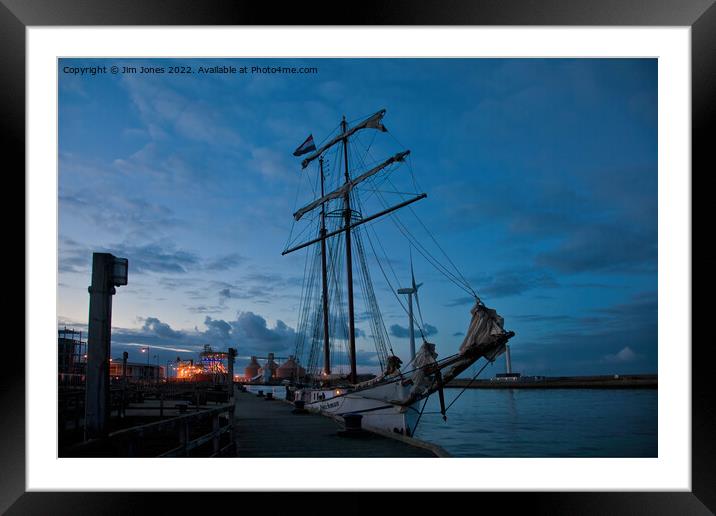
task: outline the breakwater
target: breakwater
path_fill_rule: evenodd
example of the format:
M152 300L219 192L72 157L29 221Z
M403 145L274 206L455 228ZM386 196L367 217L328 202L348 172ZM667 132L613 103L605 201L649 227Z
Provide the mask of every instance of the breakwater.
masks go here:
M658 385L658 376L651 374L641 375L610 375L588 376L561 376L557 377L537 376L501 377L474 380L457 378L450 382L446 387L453 388L495 389L514 388L524 389L533 388L552 389L563 388L574 389L579 388L602 389L633 389L637 388L656 389Z

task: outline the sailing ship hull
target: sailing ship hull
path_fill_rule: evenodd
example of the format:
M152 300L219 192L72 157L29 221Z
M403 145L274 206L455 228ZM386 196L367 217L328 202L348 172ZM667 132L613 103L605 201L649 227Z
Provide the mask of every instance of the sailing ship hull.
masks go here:
M386 395L388 390L392 390L392 386L381 385L356 392L348 392L344 389L305 389L296 391L295 399L302 399L305 403L305 408L311 412L327 416L341 419L348 414L358 414L362 416L361 425L366 429L409 435L416 423L418 413L413 404L403 405L387 402Z

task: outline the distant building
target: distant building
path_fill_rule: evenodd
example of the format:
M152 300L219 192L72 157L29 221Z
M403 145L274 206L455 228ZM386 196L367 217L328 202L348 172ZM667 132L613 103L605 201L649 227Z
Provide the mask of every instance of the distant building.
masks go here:
M165 367L151 364L132 362L127 362L127 381L130 383L137 383L151 381L158 381L165 378ZM112 359L110 362L110 377L112 381L122 381L123 369L122 359Z
M275 374L277 378L281 380L288 379L296 379L304 377L306 373L305 369L298 364L294 356L289 356L287 360L280 366L276 370Z
M258 376L260 371L261 367L257 360L257 356L251 356L250 362L245 369L244 376L246 380L250 380Z

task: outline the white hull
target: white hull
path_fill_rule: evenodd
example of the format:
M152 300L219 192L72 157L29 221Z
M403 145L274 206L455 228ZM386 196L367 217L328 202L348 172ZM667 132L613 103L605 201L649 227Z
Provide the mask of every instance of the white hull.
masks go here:
M344 388L322 389L304 389L296 391L296 399L302 399L305 403L305 408L312 412L336 418L341 418L348 413L362 415L361 425L365 429L400 433L408 436L415 425L418 413L413 406L407 406L390 403L385 395L396 389L396 384L377 386L355 392L347 392Z

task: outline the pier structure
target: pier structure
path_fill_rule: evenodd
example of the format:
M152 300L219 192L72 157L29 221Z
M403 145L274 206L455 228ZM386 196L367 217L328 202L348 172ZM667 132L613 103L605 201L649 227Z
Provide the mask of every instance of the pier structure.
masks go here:
M447 456L446 452L437 446L419 440L398 435L393 436L367 431L359 437L347 437L343 431L346 425L341 418L335 419L323 415L306 413L296 414L293 410L294 406L286 401L277 399L270 401L247 390L236 393L235 423L236 455L240 457L299 457L303 458L320 457L428 457Z

